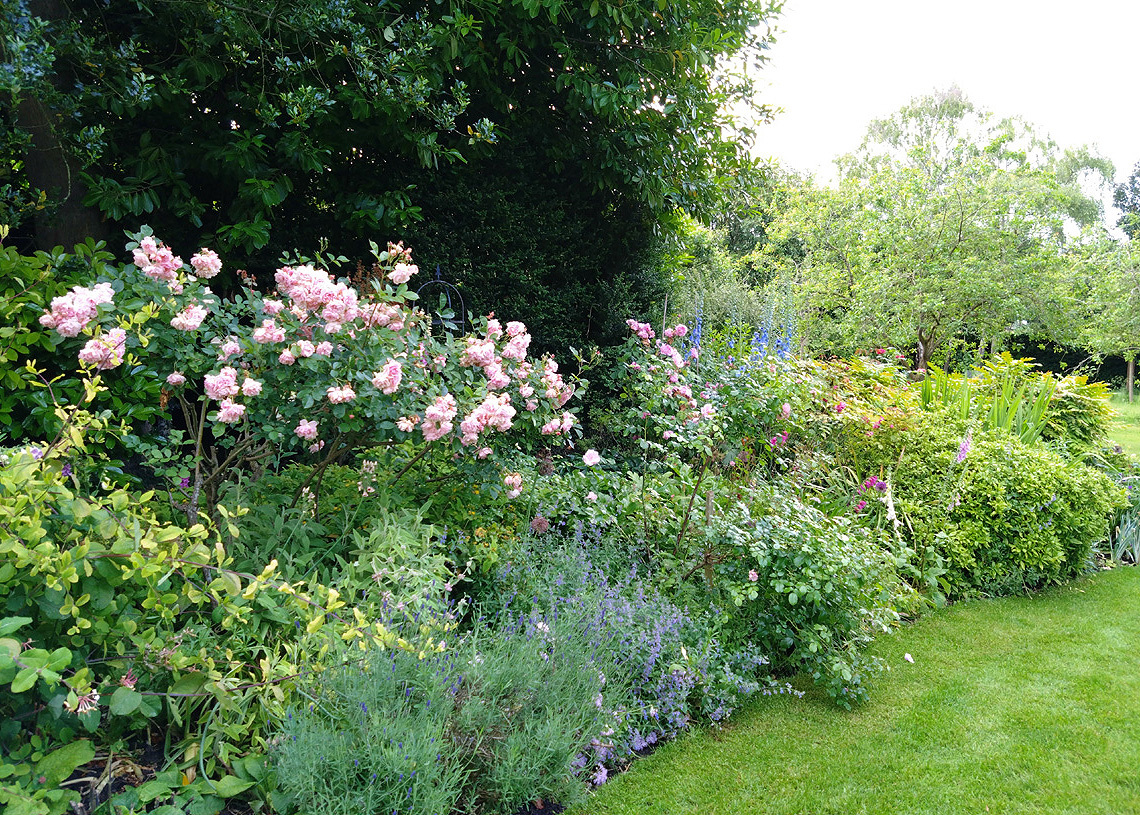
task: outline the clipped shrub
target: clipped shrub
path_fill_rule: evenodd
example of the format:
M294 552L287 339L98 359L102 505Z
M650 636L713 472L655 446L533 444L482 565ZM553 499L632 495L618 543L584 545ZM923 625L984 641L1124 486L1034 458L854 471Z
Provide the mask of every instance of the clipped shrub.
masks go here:
M918 543L931 545L945 558L948 595L955 596L1017 592L1075 576L1087 568L1094 545L1106 538L1113 513L1125 502L1124 493L1108 476L1040 445L1028 446L1004 429L971 430L966 423L936 413L906 435L897 457L882 464L893 467L892 482L895 506L908 531Z

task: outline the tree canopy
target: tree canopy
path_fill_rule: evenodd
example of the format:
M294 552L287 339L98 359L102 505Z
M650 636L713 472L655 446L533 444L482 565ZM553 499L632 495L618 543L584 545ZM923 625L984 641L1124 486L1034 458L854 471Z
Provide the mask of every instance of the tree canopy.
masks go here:
M107 230L146 221L172 239L270 257L306 238L327 237L339 246L396 232L420 216L416 190L446 166L494 156L527 144L568 181L641 202L657 213L678 207L695 211L711 202L719 178L745 159L744 145L724 111L745 102L761 120L767 111L754 102L753 84L779 4L762 0L510 0L390 0L305 0L272 4L235 0L1 0L5 34L0 72L0 113L8 126L0 177L2 219L43 243L81 241L96 212ZM39 211L33 231L27 215Z
M797 282L804 316L824 345L836 351L874 344L913 346L919 368L953 337L986 345L1011 332L1046 330L1064 313L1064 300L1057 295L1063 275L1062 253L1074 234L1103 217L1095 199L1083 191L1091 176L1111 179L1112 165L1085 150L1064 151L1017 119L998 119L974 107L957 89L914 100L890 118L872 123L861 149L839 161L843 175L837 189L800 188L782 217L779 234L799 239L807 254L791 271Z

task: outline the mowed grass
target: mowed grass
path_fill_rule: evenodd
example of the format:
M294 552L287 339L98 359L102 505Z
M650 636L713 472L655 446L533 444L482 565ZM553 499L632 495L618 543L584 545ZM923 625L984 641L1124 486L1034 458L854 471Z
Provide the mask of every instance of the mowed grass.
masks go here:
M1030 597L969 602L942 610L879 640L875 649L892 668L875 682L871 701L853 712L842 712L814 691L803 698L765 697L738 713L724 729L692 733L662 748L601 788L575 815L654 815L670 813L795 815L1057 813L1140 813L1140 568L1120 568Z
M1126 392L1115 392L1110 398L1110 404L1118 416L1112 422L1109 434L1110 439L1121 446L1124 450L1136 457L1140 457L1140 390L1134 393L1136 401L1128 403Z

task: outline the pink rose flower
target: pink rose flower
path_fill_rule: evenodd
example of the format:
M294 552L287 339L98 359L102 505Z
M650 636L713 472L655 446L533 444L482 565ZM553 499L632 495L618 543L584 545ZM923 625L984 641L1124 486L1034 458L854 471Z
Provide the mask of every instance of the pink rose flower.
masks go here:
M217 420L222 423L235 423L241 420L247 408L243 405L234 403L229 399L224 399L220 404Z
M307 441L313 441L317 438L318 432L318 426L316 420L300 420L294 432L297 436Z
M186 377L181 373L177 371L173 371L166 379L166 383L174 387L180 386L186 383Z
M262 392L263 384L259 381L247 377L242 384L242 393L248 397L253 397L258 395Z
M405 284L414 274L418 273L418 266L401 262L396 264L392 271L388 273L387 277L397 286Z
M262 344L266 344L283 342L286 337L285 331L276 324L275 320L270 317L262 321L262 325L253 331L252 336L255 343Z
M96 315L98 305L112 303L114 293L109 283L100 283L89 289L77 286L66 294L53 298L50 309L39 317L40 324L53 329L62 336L73 337L78 335Z
M208 315L208 311L204 307L197 305L189 305L172 318L171 322L171 326L182 331L191 331L199 328L204 319Z
M204 389L207 397L220 401L237 395L240 389L237 383L237 370L231 367L225 367L218 374L205 376L204 383Z
M353 400L356 396L355 392L349 384L342 386L330 386L326 392L329 401L334 404L346 403Z
M278 362L283 365L292 365L296 361L296 357L289 349L285 349L278 357Z
M595 450L590 448L583 456L582 460L586 465L591 467L597 465L600 461L600 454Z
M116 328L88 341L78 355L81 362L89 365L93 365L99 370L106 370L116 367L122 363L125 355L125 341L126 337L124 329Z
M204 247L196 254L191 259L190 263L197 277L205 279L209 279L215 276L220 272L222 265L221 261L217 253Z

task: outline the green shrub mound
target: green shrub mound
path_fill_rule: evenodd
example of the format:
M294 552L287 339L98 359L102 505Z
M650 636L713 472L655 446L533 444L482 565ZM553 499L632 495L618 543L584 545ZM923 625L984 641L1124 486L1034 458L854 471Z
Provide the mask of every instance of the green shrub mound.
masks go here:
M946 420L924 422L907 434L894 470L895 504L899 517L917 542L931 545L945 559L950 595L1001 594L1035 588L1078 575L1088 567L1096 544L1106 539L1113 512L1124 505L1123 491L1105 474L1063 457L1046 447L1025 445L1004 429L968 433L964 424Z

